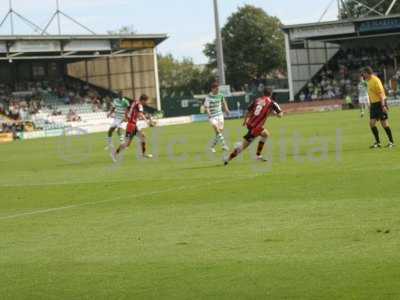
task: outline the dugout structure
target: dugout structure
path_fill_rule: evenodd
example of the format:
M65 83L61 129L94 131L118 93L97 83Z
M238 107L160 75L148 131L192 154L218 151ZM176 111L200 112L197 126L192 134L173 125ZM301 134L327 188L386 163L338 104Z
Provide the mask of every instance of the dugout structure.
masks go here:
M393 53L393 68L398 70L398 62L400 58L400 15L393 15L389 16L383 16L343 20L295 25L283 26L283 30L285 34L286 57L288 70L288 77L291 102L298 97L299 93L316 74L333 59L338 52L342 49L370 47L392 49Z
M141 35L64 35L0 36L0 83L17 83L23 81L53 80L67 76L81 80L103 89L111 91L122 90L125 96L133 99L144 93L150 97L149 105L156 109L160 110L161 108L156 47L168 37L164 34L155 34Z

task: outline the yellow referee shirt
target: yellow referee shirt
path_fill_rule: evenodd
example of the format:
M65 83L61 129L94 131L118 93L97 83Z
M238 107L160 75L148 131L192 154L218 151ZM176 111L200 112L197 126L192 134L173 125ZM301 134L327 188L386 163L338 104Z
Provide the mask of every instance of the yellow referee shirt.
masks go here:
M381 102L382 96L383 95L384 100L386 97L385 91L383 85L381 81L377 76L374 75L373 74L368 82L368 92L371 104L372 103L376 103Z

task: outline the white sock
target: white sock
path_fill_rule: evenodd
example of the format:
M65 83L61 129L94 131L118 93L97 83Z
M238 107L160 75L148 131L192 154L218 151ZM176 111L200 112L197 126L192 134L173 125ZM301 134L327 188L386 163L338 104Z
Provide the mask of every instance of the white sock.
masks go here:
M224 136L222 133L218 135L218 136L219 141L224 148L226 145Z
M218 143L218 135L217 135L214 140L211 146L213 148L215 148Z

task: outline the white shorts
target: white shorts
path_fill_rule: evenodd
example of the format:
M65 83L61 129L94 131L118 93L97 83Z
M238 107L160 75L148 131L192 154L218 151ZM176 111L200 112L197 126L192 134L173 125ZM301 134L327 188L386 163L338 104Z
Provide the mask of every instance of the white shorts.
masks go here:
M363 96L365 97L359 97L359 104L368 104L369 102L369 97L367 96Z
M111 125L111 128L123 128L123 126L124 120L115 118L114 119Z
M222 115L218 115L220 116L212 117L210 118L209 121L211 125L215 126L220 129L223 129L224 127L224 116Z

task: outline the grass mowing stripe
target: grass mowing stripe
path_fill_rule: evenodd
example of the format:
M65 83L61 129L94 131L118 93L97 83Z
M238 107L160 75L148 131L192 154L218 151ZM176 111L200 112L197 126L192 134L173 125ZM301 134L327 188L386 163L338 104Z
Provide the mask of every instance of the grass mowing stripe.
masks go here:
M87 206L112 202L125 199L132 198L138 198L172 192L188 190L196 188L202 188L207 186L212 185L230 182L238 180L242 180L246 178L248 179L252 179L260 175L253 175L251 176L243 176L239 178L234 179L224 180L209 182L205 184L186 186L182 186L177 188L173 188L156 191L149 192L127 197L128 196L122 196L104 200L99 201L87 202L79 204L46 209L28 212L1 217L0 216L0 220L6 220L19 218L29 216L43 214L59 211Z

